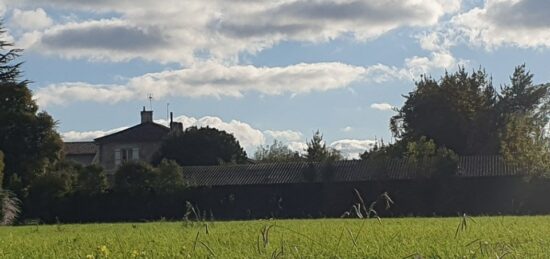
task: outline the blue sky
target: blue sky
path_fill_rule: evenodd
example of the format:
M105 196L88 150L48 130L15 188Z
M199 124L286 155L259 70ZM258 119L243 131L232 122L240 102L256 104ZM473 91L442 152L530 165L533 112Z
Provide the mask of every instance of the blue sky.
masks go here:
M526 63L538 83L550 82L548 67L550 38L550 2L534 0L500 0L472 1L448 0L404 1L345 0L323 1L300 0L256 1L97 0L1 0L0 9L8 35L4 36L26 50L23 57L25 77L34 82L31 87L40 106L59 121L59 130L66 141L88 140L138 123L141 106L149 106L148 93L153 95L152 104L156 120L165 124L167 106L184 125L212 126L233 133L251 156L258 145L270 144L275 137L300 151L316 129L323 133L327 143L352 158L373 144L374 139L392 140L388 125L393 112L390 107L401 106L404 101L402 95L414 90L414 80L424 73L439 77L445 70L454 71L461 65L471 69L482 66L492 75L495 86L506 83L515 66Z

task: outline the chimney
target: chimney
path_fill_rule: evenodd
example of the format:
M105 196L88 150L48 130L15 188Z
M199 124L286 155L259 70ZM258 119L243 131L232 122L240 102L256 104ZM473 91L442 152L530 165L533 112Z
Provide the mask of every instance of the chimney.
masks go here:
M174 122L173 119L173 114L174 113L170 112L170 128L171 132L182 133L183 131L183 124L178 122Z
M153 111L147 111L145 110L145 106L143 106L143 110L141 112L141 121L142 125L144 123L153 122Z

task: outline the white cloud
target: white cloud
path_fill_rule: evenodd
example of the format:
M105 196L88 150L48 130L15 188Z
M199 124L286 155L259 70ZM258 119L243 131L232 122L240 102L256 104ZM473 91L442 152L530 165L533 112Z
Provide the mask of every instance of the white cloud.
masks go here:
M550 47L550 5L550 1L532 0L487 0L482 7L477 7L452 18L452 23L459 31L458 39L463 38L473 45L478 46L482 46L488 49L492 49L507 45L525 48Z
M268 136L274 139L284 142L295 142L303 140L303 135L301 132L289 130L282 130L276 131L278 130L265 130L264 133Z
M431 57L421 57L415 56L411 58L407 58L405 61L405 66L413 78L417 78L418 76L426 74L437 69L449 69L461 65L468 63L468 61L464 60L457 61L452 54L448 51L438 51L431 53Z
M370 108L382 111L392 111L395 107L387 103L374 103L370 105Z
M42 8L38 8L34 10L29 10L27 11L18 9L14 9L11 21L14 25L25 30L37 30L46 28L52 25L53 21Z
M63 140L68 142L73 141L90 141L96 138L97 138L117 132L129 128L127 127L119 127L121 128L117 128L108 130L82 131L84 132L76 131L70 131L61 133L61 136Z
M240 97L249 91L267 95L300 94L316 91L325 91L347 87L353 82L362 81L381 82L394 79L405 79L407 72L379 65L367 68L339 63L319 63L307 64L303 63L284 67L257 67L249 65L241 65L227 66L212 62L206 62L184 69L147 74L130 79L125 85L93 85L81 82L74 82L55 84L40 88L36 92L35 96L41 106L65 104L70 102L89 101L112 103L131 100L145 95L153 91L158 99L170 96L199 97L206 96L223 97L221 96Z
M335 141L329 145L334 149L339 150L346 159L359 159L360 155L365 151L368 150L374 146L375 142L374 140L366 140L346 139Z
M5 13L7 8L5 3L1 2L0 3L0 16L4 16Z
M400 27L427 27L435 25L443 15L455 12L460 5L461 0L391 0L387 1L367 0L346 0L324 1L294 0L264 1L216 1L136 0L68 1L24 0L22 1L9 1L13 6L32 7L49 6L57 10L62 10L112 14L111 18L106 19L68 22L40 32L28 47L42 53L58 55L69 58L86 58L94 60L105 60L120 61L136 58L166 62L176 62L187 65L206 57L234 61L239 53L255 53L284 41L312 42L316 43L343 37L352 37L361 41L370 40ZM111 37L114 35L125 35L125 37ZM128 44L131 48L120 48Z
M297 141L293 141L295 142L291 142L287 143L288 148L292 151L295 152L297 152L301 154L305 154L307 149L307 145L305 142Z
M248 93L253 92L265 95L277 95L290 94L291 96L313 92L320 92L345 88L356 82L379 84L385 82L395 80L411 80L416 76L441 68L447 68L456 63L454 58L448 53L434 53L431 58L417 56L405 60L404 68L400 68L378 64L366 67L350 65L336 62L326 63L303 63L282 67L258 67L250 65L227 65L213 61L201 62L187 68L147 74L129 79L126 83L117 85L96 85L83 82L69 82L53 84L40 88L36 92L35 96L40 106L59 105L81 101L90 101L108 103L114 103L136 99L153 92L157 98L161 99L165 97L241 97Z

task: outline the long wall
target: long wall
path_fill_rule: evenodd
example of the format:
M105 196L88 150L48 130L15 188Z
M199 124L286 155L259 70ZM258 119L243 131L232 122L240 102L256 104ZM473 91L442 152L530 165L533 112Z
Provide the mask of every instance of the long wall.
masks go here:
M550 180L542 179L528 181L517 177L468 178L436 179L420 181L406 181L300 184L278 185L256 185L192 188L179 193L166 194L146 193L135 195L113 192L94 197L82 197L76 196L48 204L42 208L26 208L24 218L40 218L45 221L80 222L155 220L162 218L180 220L190 211L186 208L186 202L190 202L201 217L223 220L234 219L339 217L348 212L354 217L353 205L360 202L354 189L359 190L366 207L378 199L375 209L381 217L412 216L456 216L465 213L469 215L517 215L550 214L550 203L547 199L550 195ZM384 200L377 198L386 191L395 203L386 211Z

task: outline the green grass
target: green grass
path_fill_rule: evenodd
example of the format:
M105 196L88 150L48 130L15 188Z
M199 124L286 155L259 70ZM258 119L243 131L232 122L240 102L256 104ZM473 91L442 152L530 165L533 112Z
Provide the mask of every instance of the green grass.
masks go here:
M548 258L550 254L550 217L545 216L529 217L480 217L467 220L464 228L464 218L414 218L369 220L351 219L296 220L268 220L200 223L183 222L59 225L11 227L0 227L0 258L208 258L404 258Z

